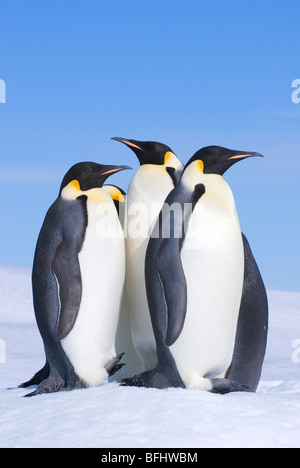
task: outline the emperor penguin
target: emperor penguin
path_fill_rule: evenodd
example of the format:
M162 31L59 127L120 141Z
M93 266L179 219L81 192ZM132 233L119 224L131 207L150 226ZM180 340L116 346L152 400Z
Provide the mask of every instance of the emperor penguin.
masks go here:
M24 396L32 396L61 390L97 386L101 384L122 366L119 362L122 356L115 353L115 337L125 277L125 255L124 236L115 204L124 201L122 191L114 186L103 186L106 179L111 175L125 169L132 169L127 166L118 166L104 165L91 162L83 162L75 165L69 170L63 179L58 197L47 213L37 241L32 274L33 300L37 324L44 343L46 364L31 380L20 385L22 387L38 385L37 389Z
M125 351L124 359L127 364L117 376L125 377L124 372L128 376L151 368L157 364L156 347L147 300L145 281L145 257L149 238L165 199L180 179L183 165L168 145L151 141L141 141L116 137L112 139L123 143L133 151L139 160L140 166L131 181L127 192L126 203L125 243L126 249L126 291L120 315L120 325L117 337L117 348ZM126 335L127 344L123 342Z
M124 380L123 385L163 388L170 387L192 388L223 394L235 391L255 392L259 382L266 348L268 321L268 304L266 292L260 273L246 238L242 234L232 191L222 176L233 164L248 157L261 156L257 153L230 150L222 147L213 146L201 149L187 163L179 183L169 195L160 213L156 228L159 236L150 238L146 256L145 271L148 302L156 341L158 360L157 366L151 370Z

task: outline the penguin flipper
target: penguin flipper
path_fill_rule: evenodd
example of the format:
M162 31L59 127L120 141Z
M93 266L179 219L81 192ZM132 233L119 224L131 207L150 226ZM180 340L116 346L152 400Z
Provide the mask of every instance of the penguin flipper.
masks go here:
M187 304L187 286L185 277L180 256L179 243L179 239L165 239L162 244L158 255L157 266L159 277L162 285L167 311L167 328L165 342L168 347L175 343L182 331L186 316Z
M78 314L80 306L82 294L82 286L80 266L78 256L79 250L78 242L74 239L64 239L58 247L53 262L53 269L59 286L60 306L60 316L57 331L57 340L61 340L69 334L75 324Z
M170 193L166 199L155 226L148 245L145 264L147 298L155 336L157 342L160 341L159 346L163 345L170 346L175 343L182 331L186 317L187 305L187 285L180 254L182 249L189 220L196 203L205 192L204 184L198 184L193 192L188 195L179 183Z
M161 225L161 243L156 260L157 264L157 269L162 286L167 310L167 329L165 343L168 347L175 343L182 331L186 317L187 307L187 285L180 254L182 249L189 220L197 201L202 197L205 192L205 188L203 184L198 184L195 189L191 194L187 195L182 187L178 186L170 193L164 204L169 207L170 211L169 224L169 236L164 236L164 226L167 222L164 219L164 207L160 214L159 221ZM175 211L172 213L173 207Z

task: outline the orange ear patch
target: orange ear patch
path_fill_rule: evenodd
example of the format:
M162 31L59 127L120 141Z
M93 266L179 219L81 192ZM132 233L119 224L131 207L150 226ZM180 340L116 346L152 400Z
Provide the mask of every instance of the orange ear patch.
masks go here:
M79 180L74 180L70 182L69 186L74 189L80 191L81 191L80 185L78 181Z
M198 160L197 162L197 166L199 170L203 173L204 171L204 164L202 160Z

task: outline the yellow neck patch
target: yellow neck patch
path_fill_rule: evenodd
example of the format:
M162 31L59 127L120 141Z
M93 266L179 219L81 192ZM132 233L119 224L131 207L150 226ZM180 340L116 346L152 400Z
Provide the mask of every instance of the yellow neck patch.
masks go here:
M197 163L197 167L199 170L199 171L203 173L204 171L204 164L202 160L198 160Z
M111 186L104 186L101 188L94 188L86 191L82 191L78 180L73 180L63 189L62 193L62 197L69 200L74 200L82 195L86 195L88 199L96 203L107 202L107 196L105 192L109 194L112 199L121 202L125 203L125 198L121 191L117 187Z
M74 180L70 182L69 186L73 189L78 190L76 191L81 191L80 185L78 180Z
M74 200L82 194L84 193L81 190L78 180L73 180L65 187L64 188L61 193L62 198L69 200Z
M171 152L170 151L166 152L164 160L164 164L167 165L168 161L175 155Z
M112 199L120 202L125 203L125 198L121 191L117 188L118 187L106 185L106 186L101 187L109 193Z

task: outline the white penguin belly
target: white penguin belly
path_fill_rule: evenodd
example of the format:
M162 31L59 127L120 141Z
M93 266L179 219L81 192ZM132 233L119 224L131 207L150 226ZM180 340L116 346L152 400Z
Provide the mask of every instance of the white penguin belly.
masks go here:
M224 212L215 211L211 206L207 206L204 198L203 203L198 203L191 217L189 227L181 254L181 258L187 284L187 311L183 329L178 339L170 348L172 354L175 359L178 370L185 385L190 388L211 389L210 379L224 374L231 363L234 349L237 325L242 292L244 273L244 252L240 227L235 208Z
M79 255L79 259L82 281L82 298L76 323L70 333L62 341L62 346L74 368L76 374L89 386L97 386L104 382L108 375L105 367L115 355L115 337L124 283L125 271L125 260L124 237L113 202L100 204L87 200L88 214L88 224L82 249Z
M130 308L130 318L132 338L135 349L140 358L143 361L144 371L155 367L157 361L156 354L156 346L147 299L145 284L145 257L148 240L141 244L132 256L130 252L130 263L127 262L126 273L126 282Z
M149 370L156 366L157 362L156 344L151 321L147 298L145 280L145 257L150 235L155 224L163 204L167 196L174 187L171 179L163 167L154 165L151 169L152 173L152 177L149 176L149 168L143 166L133 178L128 192L127 201L127 225L126 248L126 283L130 308L130 316L132 336L133 343L137 353L143 362L144 370Z

